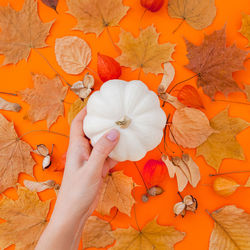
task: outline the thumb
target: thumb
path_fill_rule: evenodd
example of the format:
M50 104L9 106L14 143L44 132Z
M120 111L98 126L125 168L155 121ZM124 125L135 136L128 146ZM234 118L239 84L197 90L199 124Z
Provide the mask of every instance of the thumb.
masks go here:
M88 160L88 166L92 169L89 171L94 171L97 175L97 173L101 175L102 173L103 166L105 162L106 159L111 152L117 144L119 139L120 134L118 130L116 129L112 129L101 137L96 143L94 146L90 156Z

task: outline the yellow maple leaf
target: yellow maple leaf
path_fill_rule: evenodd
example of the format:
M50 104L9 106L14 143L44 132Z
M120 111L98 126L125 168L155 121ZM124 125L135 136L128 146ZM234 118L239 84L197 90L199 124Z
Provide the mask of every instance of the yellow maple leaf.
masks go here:
M240 145L236 139L236 135L249 126L249 123L239 118L228 117L228 109L225 109L210 120L210 124L212 128L219 132L218 133L214 133L208 137L206 141L197 148L197 156L203 155L208 164L210 165L218 171L218 170L223 159L228 158L243 160L244 158L244 154L242 149Z
M4 191L6 188L15 186L18 179L18 175L20 172L24 172L28 174L33 176L33 167L35 163L30 153L32 149L30 145L20 139L19 138L16 133L13 122L8 122L0 113L0 139L1 137L0 144L0 174L1 178L0 185L0 192Z
M18 11L14 10L9 5L6 7L0 5L0 25L1 29L0 38L0 54L4 54L5 58L3 64L4 65L11 63L16 63L23 59L27 60L30 53L31 48L42 48L47 46L45 39L47 38L50 29L53 22L46 23L42 23L38 15L37 10L37 2L33 0L25 0L22 10Z
M120 21L126 14L129 8L129 7L123 5L121 0L104 0L106 1L100 0L67 0L68 5L69 9L69 13L74 16L77 20L77 25L75 29L81 30L86 33L96 33L97 37L102 33L105 28L111 26L118 26Z
M93 248L103 248L107 246L112 244L114 242L114 238L108 233L111 232L111 227L110 223L95 216L90 216L84 226L83 233L82 232L83 245L83 249L92 247Z
M12 200L5 196L3 198L0 202L0 218L1 218L7 221L1 224L0 225L0 246L2 250L13 244L17 244L15 249L20 250L32 250L34 249L41 234L47 224L47 219L46 219L49 209L50 205L50 201L42 202L39 198L36 192L32 192L27 189L23 187L19 186L17 191L18 195L18 200Z
M250 45L250 15L244 14L243 13L242 21L242 25L240 30L241 34L247 38L248 40L248 48Z
M54 79L50 79L43 75L37 74L33 74L34 88L28 89L23 90L18 93L24 101L30 104L30 108L28 114L28 118L33 122L40 120L47 119L47 126L49 127L56 121L57 117L64 114L64 106L63 101L67 93L67 87L63 86L59 77L57 75Z
M175 18L181 18L183 23L185 21L194 28L198 30L200 30L207 27L211 24L214 19L216 15L216 10L215 1L213 0L188 0L190 1L182 0L170 0L168 3L168 13L170 17Z
M221 208L215 211L210 215L215 222L213 231L211 235L210 239L209 250L246 250L250 249L250 215L246 213L243 209L238 208L234 205L230 205Z
M132 207L135 202L134 198L131 194L131 192L133 188L134 187L132 178L127 176L122 173L122 171L115 171L115 172L108 174L104 181L104 184L100 193L99 201L96 210L103 215L108 214L109 214L111 208L113 207L117 207L119 211L128 215L130 215L130 212Z
M139 68L143 69L145 73L153 73L157 74L159 73L163 73L163 68L162 70L161 64L172 60L171 56L174 50L175 45L170 43L160 44L158 42L159 33L157 33L155 27L152 25L141 31L138 38L134 38L131 33L122 31L118 45L122 51L122 54L116 60L123 66L129 67L133 70Z
M170 226L164 226L157 224L156 220L152 220L140 231L135 230L134 228L130 227L126 229L119 228L111 232L111 234L116 240L115 245L110 249L115 250L151 250L155 249L160 250L173 250L175 244L183 239L186 233L177 231L174 227Z

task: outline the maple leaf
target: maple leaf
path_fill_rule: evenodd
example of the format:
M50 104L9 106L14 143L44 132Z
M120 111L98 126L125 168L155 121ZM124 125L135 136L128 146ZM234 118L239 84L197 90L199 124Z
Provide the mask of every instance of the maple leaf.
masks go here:
M48 223L46 218L49 210L50 205L50 201L41 202L37 194L37 193L29 191L29 190L23 187L19 186L17 191L18 195L18 199L14 201L5 196L3 198L0 202L0 218L1 218L7 221L1 224L0 225L0 245L1 249L4 249L12 244L16 244L16 250L33 250L35 247L39 239L42 232Z
M212 250L226 250L224 249L236 250L237 249L246 250L250 249L250 215L243 210L233 205L228 205L230 206L225 206L215 211L210 215L214 221L214 228L210 238L209 249Z
M186 233L177 231L174 227L170 226L163 226L158 224L155 220L151 220L142 230L138 231L131 227L125 229L119 228L111 232L111 234L116 240L115 245L110 249L115 250L125 250L123 249L132 250L147 250L151 249L164 250L173 250L175 244L181 241L184 237Z
M182 0L170 0L168 3L168 13L170 17L175 18L179 18L183 19L183 23L185 21L195 29L200 30L209 26L213 21L216 15L216 7L214 1L215 0L188 0L190 1Z
M107 246L107 245L111 245L114 241L114 238L108 233L111 232L111 227L110 223L95 216L90 216L84 226L83 233L82 232L83 245L83 249L92 247L93 248L103 248Z
M54 79L50 79L43 75L37 74L33 74L34 88L32 89L27 89L23 90L18 93L24 101L30 104L30 109L28 113L28 118L33 122L40 120L47 119L47 126L49 127L56 121L57 117L64 114L64 108L63 101L66 95L67 91L67 87L63 86L59 77L57 75Z
M100 0L68 0L67 3L68 3L69 13L74 16L77 20L77 25L75 29L81 30L85 33L96 33L97 37L102 33L105 28L113 26L118 26L120 21L126 14L129 8L130 7L122 5L122 0L104 0L106 1Z
M248 47L250 47L250 15L243 14L242 21L242 25L240 31L240 33L248 39Z
M239 118L228 117L228 109L225 109L210 120L210 126L218 132L211 135L208 138L204 143L197 148L197 156L203 155L208 164L210 165L218 171L218 170L223 159L227 158L243 160L244 158L244 154L242 149L240 145L236 139L236 135L249 126L249 123Z
M141 31L139 37L135 38L128 32L122 31L118 45L122 51L122 54L116 59L122 66L131 67L132 70L139 68L143 69L145 73L153 73L157 74L159 73L163 73L163 68L162 70L161 64L168 61L172 61L171 55L174 51L175 45L170 43L160 44L158 42L159 33L157 33L155 27L152 25Z
M0 174L1 178L0 185L0 192L4 191L6 188L15 186L18 179L18 175L20 172L24 172L28 174L33 176L33 167L35 163L31 156L30 151L31 153L32 149L30 145L20 139L17 135L14 128L14 124L12 122L8 122L0 113Z
M53 22L46 23L42 23L38 15L37 10L37 2L33 0L25 0L23 7L21 11L17 11L13 9L9 5L6 7L0 6L0 26L2 31L0 34L0 54L4 54L5 58L3 64L4 65L12 63L16 63L23 59L27 60L29 55L32 48L40 48L47 47L45 40L49 34L49 31Z
M226 42L225 27L220 30L216 31L210 35L205 35L204 41L200 46L196 46L186 40L186 45L187 47L189 64L185 67L198 74L198 78L197 85L202 87L204 93L213 99L214 95L218 92L222 92L225 96L232 92L238 91L242 91L232 77L232 73L240 70L244 69L243 61L248 52L242 50L238 48L234 45L226 47Z
M130 215L130 212L132 207L135 202L134 198L132 197L131 192L134 186L133 187L133 182L132 178L127 176L122 173L122 171L115 171L115 172L108 174L104 181L104 184L100 192L100 196L96 211L102 214L102 215L107 214L109 214L111 208L115 206L116 207L117 207L119 211L128 215Z

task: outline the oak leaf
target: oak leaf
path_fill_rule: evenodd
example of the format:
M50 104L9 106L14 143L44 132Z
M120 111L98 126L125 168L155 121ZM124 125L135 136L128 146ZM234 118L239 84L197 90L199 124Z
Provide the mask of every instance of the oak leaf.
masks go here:
M79 98L80 99L78 99L70 106L68 114L68 122L70 125L76 115L86 106L88 99L89 98L84 99L84 101Z
M225 249L235 250L239 249L242 250L246 250L250 249L250 215L243 210L233 205L229 205L221 208L215 211L210 215L213 219L215 223L214 224L214 228L211 235L210 239L209 248L211 250L227 250Z
M250 15L244 14L243 13L242 21L242 25L240 30L241 34L247 38L248 40L248 47L250 47Z
M21 110L21 106L19 104L6 101L6 100L0 97L0 109L5 110L11 111L18 112Z
M37 194L37 193L29 191L29 190L23 187L19 186L17 191L18 195L18 199L16 200L9 199L8 197L4 196L0 203L0 218L1 218L7 221L1 224L0 225L0 246L2 250L13 244L16 244L16 250L34 250L39 238L47 224L47 215L49 211L50 201L41 202Z
M131 209L135 202L134 198L131 194L131 192L134 186L133 180L132 178L125 175L124 175L122 171L116 171L108 174L104 181L104 185L100 191L99 201L97 206L96 211L103 215L108 214L109 214L110 210L112 207L116 207L119 211L128 215L130 215L130 213Z
M23 6L22 10L17 11L13 9L9 5L5 7L0 5L0 25L1 29L0 38L0 54L4 54L5 58L3 64L4 65L12 63L16 63L23 59L27 60L29 55L32 48L40 48L47 47L45 40L49 34L49 31L53 22L46 23L42 23L38 15L37 8L37 1L31 0L25 0Z
M4 191L6 188L15 186L18 179L18 175L20 172L24 172L28 174L33 176L33 167L35 163L30 153L32 149L30 145L20 139L17 134L14 128L14 123L7 121L0 113L0 139L1 137L0 144L0 174L1 178L0 185L0 192Z
M188 0L190 1L182 0L170 0L168 3L168 13L170 17L175 18L180 18L187 22L187 23L195 29L200 30L209 26L213 21L216 15L216 10L215 1L213 0Z
M90 216L86 222L84 226L83 232L82 235L83 245L83 249L92 247L93 248L103 248L107 246L112 244L114 242L114 238L109 234L112 231L110 223L95 216Z
M67 93L67 87L63 86L59 77L57 76L51 80L44 75L37 74L33 74L34 88L30 89L21 90L18 94L20 95L23 100L30 104L30 108L28 112L28 118L33 122L45 119L47 120L47 126L50 127L56 120L59 116L64 114L64 106L63 101Z
M239 118L228 117L228 109L225 109L210 120L210 126L218 132L209 136L207 140L201 145L197 149L197 153L196 151L197 156L203 155L205 159L208 164L218 171L221 163L223 159L228 158L235 159L244 160L244 155L243 150L240 145L236 139L236 135L249 126L249 123Z
M242 91L232 77L232 73L240 70L244 69L243 62L248 52L242 50L238 48L234 45L226 47L226 40L225 27L220 30L214 32L210 35L206 35L203 42L199 47L193 44L186 40L186 44L188 53L189 64L185 67L198 74L198 79L197 83L198 87L202 87L204 93L213 99L214 95L218 92L222 92L224 95L228 95L229 93L238 91Z
M202 143L206 141L209 136L216 131L210 126L209 121L205 114L200 110L193 108L185 107L176 110L173 116L172 123L170 127L170 138L172 142L177 143L182 146L186 148L195 148L202 144Z
M57 38L55 42L55 51L56 59L58 63L66 73L71 74L75 74L73 75L79 74L85 69L90 62L91 60L91 50L88 44L82 39L76 36L65 36L61 38Z
M111 232L111 234L116 240L115 245L110 249L115 250L122 250L126 249L131 250L151 250L155 249L160 250L173 250L175 244L181 241L185 237L185 233L177 231L174 227L170 226L163 226L158 224L155 219L146 224L140 231L138 231L131 227L127 228L128 229L119 228Z
M170 43L160 44L158 43L159 33L157 33L155 27L152 25L145 29L140 32L139 37L134 38L132 34L123 30L120 36L120 40L118 44L119 48L122 50L122 54L116 60L123 66L129 67L133 70L139 68L143 69L145 73L153 73L157 74L159 73L163 73L163 68L162 70L161 64L168 61L172 61L171 55L174 51L175 45Z
M81 30L85 33L96 33L97 37L102 33L105 28L113 26L118 26L120 21L126 14L129 8L129 7L123 5L121 0L104 0L106 1L100 0L67 0L69 11L70 14L74 16L77 20L77 25L74 29Z

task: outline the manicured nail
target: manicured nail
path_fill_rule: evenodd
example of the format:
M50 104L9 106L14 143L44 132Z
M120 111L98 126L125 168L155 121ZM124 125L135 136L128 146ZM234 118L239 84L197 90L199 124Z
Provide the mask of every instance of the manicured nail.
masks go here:
M109 141L115 141L117 138L119 134L118 130L117 129L113 129L111 130L110 130L106 137Z

